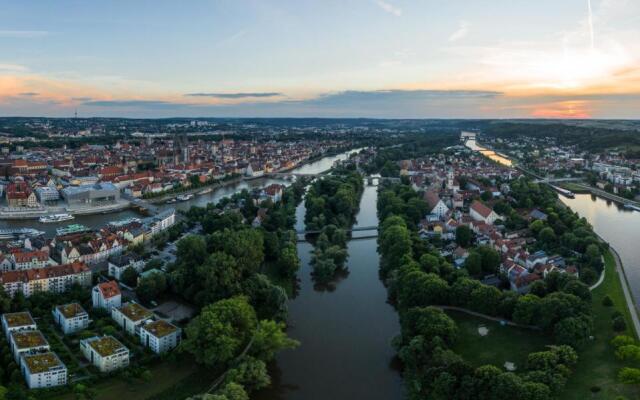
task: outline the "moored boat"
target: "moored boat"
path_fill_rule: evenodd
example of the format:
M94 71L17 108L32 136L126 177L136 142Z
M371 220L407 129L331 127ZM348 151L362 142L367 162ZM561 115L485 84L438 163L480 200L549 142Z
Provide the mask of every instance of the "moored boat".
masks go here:
M50 223L61 222L65 221L72 220L75 218L73 215L66 213L63 213L59 214L54 214L40 217L39 220L40 223Z

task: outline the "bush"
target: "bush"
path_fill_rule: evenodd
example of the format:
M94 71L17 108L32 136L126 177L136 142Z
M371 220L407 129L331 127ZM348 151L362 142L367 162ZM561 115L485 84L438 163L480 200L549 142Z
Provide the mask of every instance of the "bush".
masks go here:
M613 330L617 332L621 332L626 330L626 323L623 317L617 317L613 319Z
M612 299L609 297L611 296L606 295L602 300L602 305L606 307L610 307L614 305Z

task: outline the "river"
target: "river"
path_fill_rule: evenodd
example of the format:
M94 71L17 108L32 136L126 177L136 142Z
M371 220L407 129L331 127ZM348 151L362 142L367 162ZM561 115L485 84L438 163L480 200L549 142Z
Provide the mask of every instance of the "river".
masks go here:
M44 232L49 237L54 236L56 229L74 223L82 224L94 229L104 226L109 222L142 216L136 212L128 209L122 211L104 214L100 214L77 216L74 220L57 223L40 223L37 219L19 220L0 220L0 229L24 227L33 228ZM195 196L188 201L171 204L163 204L159 206L160 210L175 208L177 210L187 210L192 206L205 206L209 203L216 203L224 197L230 196L245 189L261 188L273 183L287 184L290 182L279 179L263 178L257 178L226 185L205 194ZM361 149L357 149L331 156L327 156L294 169L292 173L318 173L323 172L331 168L335 161L347 159L350 154Z
M300 347L280 353L272 370L273 383L269 388L255 394L252 398L260 400L368 399L393 400L402 398L402 381L394 359L395 353L391 345L392 338L400 332L397 313L387 302L387 292L379 277L379 258L376 239L351 240L348 244L349 259L347 263L348 273L337 281L331 291L316 288L311 277L310 254L313 245L306 243L298 243L298 251L301 261L301 268L298 273L299 289L296 297L289 302L288 334L301 342ZM366 186L361 201L356 226L364 227L378 224L376 209L377 191L376 186ZM296 229L304 229L304 204L300 204L296 210L297 222ZM353 236L364 235L371 232L355 232Z
M624 268L637 308L640 303L640 212L629 210L614 202L589 194L576 194L574 200L560 195L561 201L587 220L593 227L596 232L618 252L623 263Z

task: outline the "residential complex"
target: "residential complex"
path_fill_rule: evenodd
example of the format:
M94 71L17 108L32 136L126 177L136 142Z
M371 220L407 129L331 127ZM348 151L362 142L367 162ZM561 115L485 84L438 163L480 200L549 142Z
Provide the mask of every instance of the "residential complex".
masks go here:
M129 365L129 350L116 339L112 336L106 336L100 337L96 336L91 338L85 339L80 341L80 349L86 359L101 372L106 373L125 367Z

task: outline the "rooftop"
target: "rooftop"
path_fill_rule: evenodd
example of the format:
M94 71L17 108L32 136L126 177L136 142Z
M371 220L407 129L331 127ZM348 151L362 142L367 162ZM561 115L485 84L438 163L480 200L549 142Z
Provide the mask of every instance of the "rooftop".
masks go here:
M45 346L49 345L41 332L36 330L32 330L30 331L26 331L12 332L13 341L16 343L18 349L28 349L36 347Z
M143 329L144 329L156 337L161 338L170 334L171 334L179 329L172 324L163 320L158 320L153 322L146 324Z
M126 304L119 309L119 311L132 321L136 322L137 321L143 320L151 317L154 314L150 311L137 303L132 302L127 304Z
M56 307L59 312L66 318L72 318L86 313L86 312L79 303L71 303L64 305L60 305Z
M35 325L35 323L29 312L16 312L14 313L9 313L3 314L3 317L6 321L9 328L21 327L22 326Z
M54 352L48 352L46 353L42 353L30 355L26 355L24 358L24 362L25 362L31 374L35 374L49 371L60 367L64 367L64 365Z
M126 349L126 347L116 339L112 336L106 336L102 337L95 337L87 340L89 341L89 345L99 354L103 357L109 356L114 354L122 349Z

